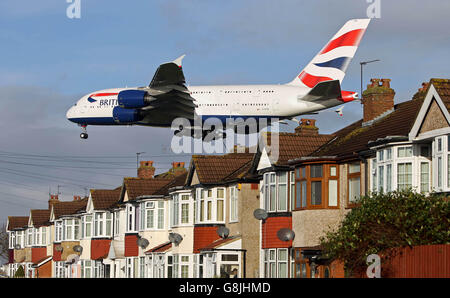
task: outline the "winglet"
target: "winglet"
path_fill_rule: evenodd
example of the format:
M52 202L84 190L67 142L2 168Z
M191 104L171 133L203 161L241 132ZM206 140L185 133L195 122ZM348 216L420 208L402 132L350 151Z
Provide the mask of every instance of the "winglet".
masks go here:
M171 62L173 63L180 67L182 66L182 61L185 56L185 54L183 54L183 55L179 57L173 61Z

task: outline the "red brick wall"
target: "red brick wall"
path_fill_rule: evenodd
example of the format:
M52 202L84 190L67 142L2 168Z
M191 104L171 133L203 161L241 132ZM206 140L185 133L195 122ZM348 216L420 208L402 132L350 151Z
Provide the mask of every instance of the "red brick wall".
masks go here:
M138 235L125 235L125 251L124 253L125 257L129 257L138 256L139 252L138 245L137 246Z
M62 252L61 251L57 251L56 248L57 247L62 245L60 244L54 244L53 247L53 261L61 261Z
M194 241L193 245L194 253L198 253L200 249L208 245L214 241L220 239L220 238L216 232L218 227L216 226L208 226L204 227L194 227Z
M8 257L9 255L8 259L8 263L14 263L14 251L13 249L9 249L8 253L9 251Z
M108 256L111 240L112 239L92 239L91 242L91 259L95 260L104 258Z
M292 229L292 217L288 216L282 217L268 217L262 225L262 249L271 248L288 248L292 246L292 241L282 241L277 237L277 233L279 229L283 228L287 228Z
M50 260L38 268L37 267L36 277L39 278L51 278L52 276L52 261Z
M31 261L34 263L41 260L47 256L47 251L46 247L33 247L32 250L32 256Z

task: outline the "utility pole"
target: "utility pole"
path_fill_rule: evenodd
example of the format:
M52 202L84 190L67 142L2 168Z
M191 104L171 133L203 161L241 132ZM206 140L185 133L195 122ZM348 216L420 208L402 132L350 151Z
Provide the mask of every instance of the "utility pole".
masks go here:
M360 93L361 91L360 96L360 100L362 100L363 86L363 65L364 65L374 62L381 61L378 59L375 60L367 61L360 62L361 72L361 80Z
M142 153L143 154L147 152L137 152L136 155L136 168L137 172L135 173L137 173L137 177L138 177L139 161L139 157Z

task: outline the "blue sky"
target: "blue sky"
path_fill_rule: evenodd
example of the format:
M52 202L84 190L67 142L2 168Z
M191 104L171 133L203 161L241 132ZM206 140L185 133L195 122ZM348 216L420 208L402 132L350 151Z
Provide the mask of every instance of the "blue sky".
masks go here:
M46 208L49 186L54 192L59 184L62 197L68 199L75 194L83 194L83 187L109 188L120 185L123 176L135 176L135 153L145 151L143 158L156 160L158 171L166 170L172 161L189 161L189 156L172 156L170 150L170 134L167 129L135 127L89 127L90 139L84 142L79 139L80 129L65 119L65 111L82 95L96 90L115 87L141 86L149 83L158 65L186 54L183 64L187 83L191 85L208 84L235 84L286 83L293 79L300 71L349 18L366 18L367 0L274 1L270 0L218 1L183 0L143 1L81 0L81 19L70 19L65 15L68 4L65 0L40 1L2 0L0 4L0 121L3 137L0 147L0 222L5 220L7 215L27 215L30 208ZM422 83L433 77L449 78L450 20L450 4L449 0L417 1L393 1L381 0L381 18L372 20L343 82L343 89L360 92L360 61L375 59L382 60L365 68L364 87L371 77L392 79L391 86L396 90L396 102L410 99ZM322 133L330 133L361 118L362 109L359 102L346 105L343 118L337 117L333 110L323 112L315 117ZM43 155L62 157L87 156L83 162L66 161L72 168L41 168L29 164L43 163ZM91 158L99 156L112 163L119 161L116 169L86 169L74 168ZM22 171L18 175L13 174L4 168ZM18 161L28 164L19 166ZM11 152L23 155L12 156Z

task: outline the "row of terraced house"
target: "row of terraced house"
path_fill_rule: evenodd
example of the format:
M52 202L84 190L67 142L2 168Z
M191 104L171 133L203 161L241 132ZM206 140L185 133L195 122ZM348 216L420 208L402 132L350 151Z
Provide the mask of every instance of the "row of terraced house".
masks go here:
M152 161L142 161L136 178L123 178L123 184L112 190L94 189L84 198L75 196L73 201L60 201L56 195L50 197L48 210L31 210L27 216L9 216L7 226L9 237L9 261L6 267L10 277L22 265L27 277L51 277L90 278L116 277L137 278L288 277L344 277L343 264L321 260L320 238L328 230L337 228L347 213L356 206L358 198L373 191L389 191L411 187L420 192L448 192L450 188L450 79L432 79L421 87L411 100L394 104L395 93L388 79L373 79L362 95L363 119L331 134L320 134L313 119L303 119L293 133L279 133L278 138L278 151L275 155L270 132L261 136L262 145L254 153L236 152L223 155L193 155L188 168L181 162L175 162L169 171L157 175Z

